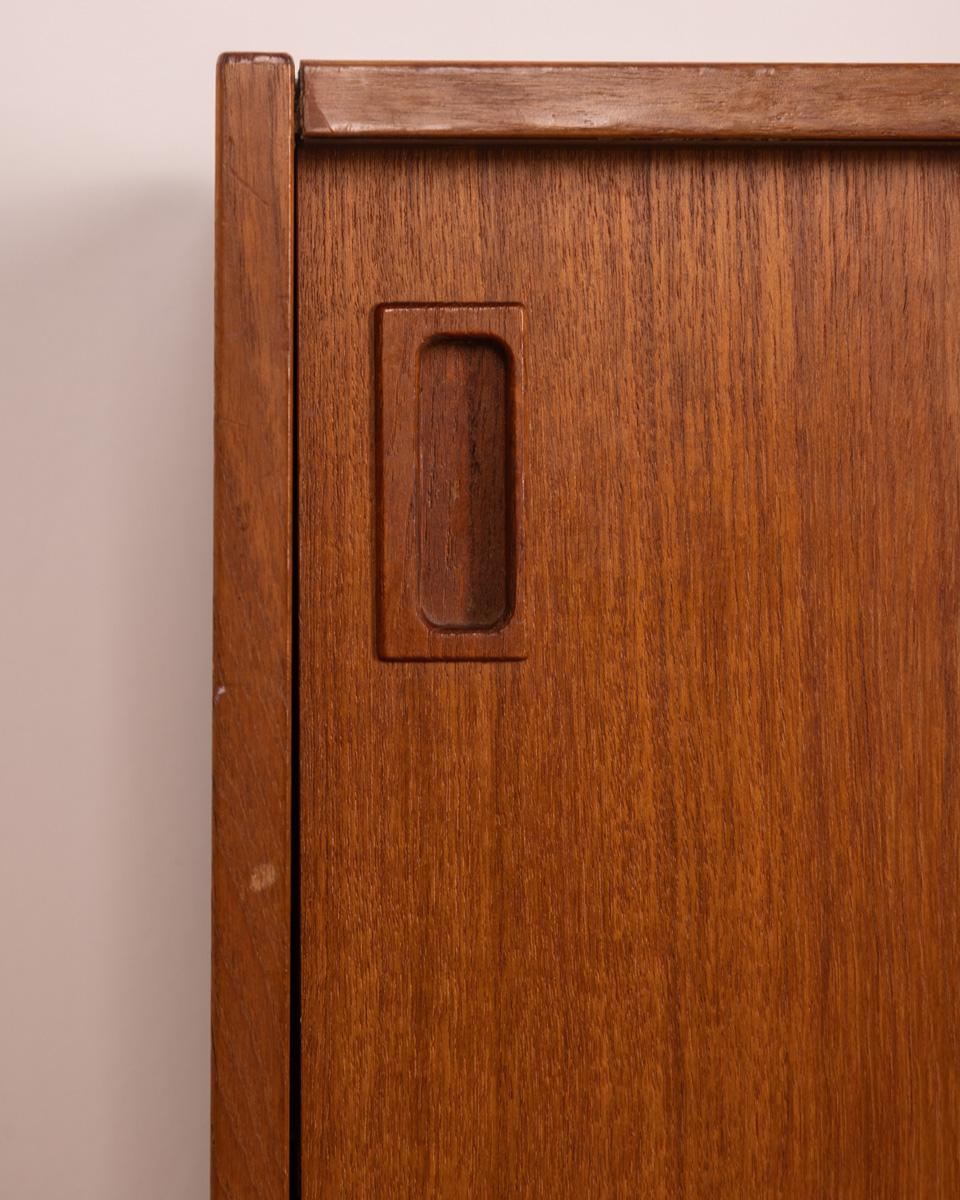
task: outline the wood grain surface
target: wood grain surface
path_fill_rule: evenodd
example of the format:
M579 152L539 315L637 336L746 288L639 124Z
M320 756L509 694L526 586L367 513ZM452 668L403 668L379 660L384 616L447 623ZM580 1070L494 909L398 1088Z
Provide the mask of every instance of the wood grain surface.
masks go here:
M960 65L724 64L390 63L304 62L301 68L302 133L306 138L529 139L716 139L739 140L848 139L960 139Z
M418 515L420 528L419 596L422 616L433 628L455 631L498 628L509 615L510 570L508 409L509 364L501 346L491 339L455 337L431 341L420 351L419 475Z
M525 655L524 490L523 307L508 302L479 305L381 305L377 311L379 578L379 650L388 659L522 659Z
M298 156L301 489L303 1200L406 1198L951 1200L960 1194L958 588L960 581L960 163L947 148L645 148L309 147ZM509 298L526 306L528 660L524 662L382 662L375 649L374 307L387 301L474 302Z
M290 1092L292 601L293 202L294 72L288 56L224 55L217 71L213 757L212 1194L215 1200L288 1200Z

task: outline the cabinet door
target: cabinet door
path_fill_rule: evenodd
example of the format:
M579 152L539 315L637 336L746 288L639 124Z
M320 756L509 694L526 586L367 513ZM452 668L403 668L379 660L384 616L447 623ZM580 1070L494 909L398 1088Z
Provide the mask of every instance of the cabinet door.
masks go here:
M960 159L949 147L303 145L298 153L301 1072L302 1187L305 1200L797 1198L928 1199L960 1196L957 646L960 503ZM505 305L517 323L489 325Z

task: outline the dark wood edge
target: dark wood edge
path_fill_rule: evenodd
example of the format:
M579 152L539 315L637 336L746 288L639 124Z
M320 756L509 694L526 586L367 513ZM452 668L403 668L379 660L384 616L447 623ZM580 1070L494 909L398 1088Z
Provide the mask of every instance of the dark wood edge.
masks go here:
M466 139L700 141L935 141L960 139L960 64L649 64L385 63L308 61L301 64L301 133L305 139Z
M292 844L292 624L294 276L294 67L288 56L229 54L218 62L215 234L215 390L212 1001L211 1190L213 1200L288 1200L290 1169L290 1016Z

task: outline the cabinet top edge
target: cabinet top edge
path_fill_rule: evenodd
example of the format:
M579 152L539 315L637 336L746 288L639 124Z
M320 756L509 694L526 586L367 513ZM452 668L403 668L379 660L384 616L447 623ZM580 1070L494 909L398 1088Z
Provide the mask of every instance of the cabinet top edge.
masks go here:
M300 63L301 136L310 140L414 140L733 141L960 141L960 64L671 63L329 62L310 60Z

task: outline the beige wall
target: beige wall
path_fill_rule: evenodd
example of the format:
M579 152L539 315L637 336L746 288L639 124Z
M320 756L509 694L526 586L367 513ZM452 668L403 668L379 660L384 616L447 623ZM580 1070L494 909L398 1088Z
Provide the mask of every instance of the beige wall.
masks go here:
M447 0L342 4L180 0L159 4L53 0L4 10L0 113L0 767L0 1197L11 1200L200 1200L207 1192L210 593L211 579L211 235L214 60L222 49L283 50L314 57L761 60L960 60L960 11L955 0L815 0L802 4L672 0L670 4L485 0L481 15Z

